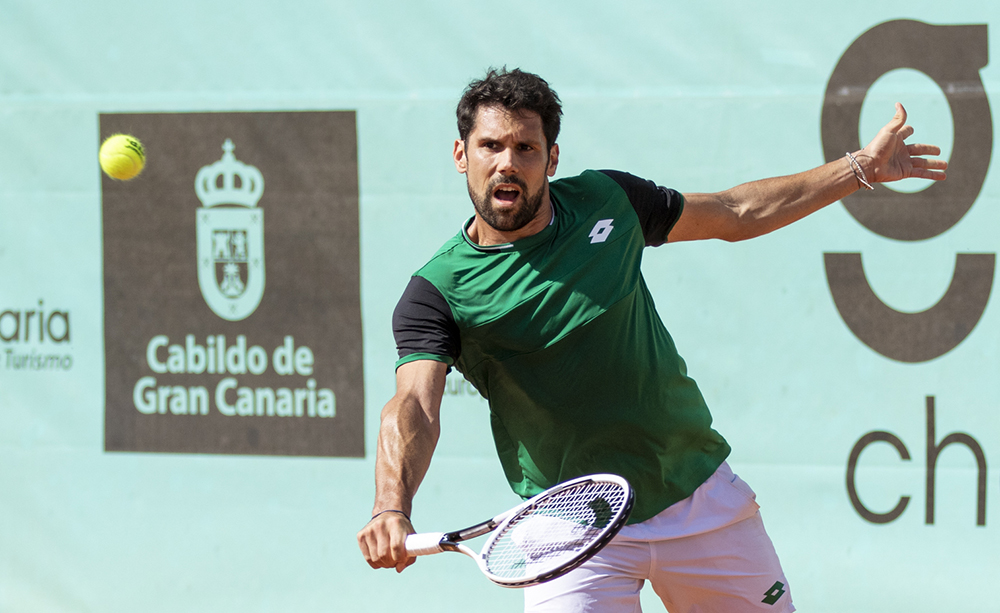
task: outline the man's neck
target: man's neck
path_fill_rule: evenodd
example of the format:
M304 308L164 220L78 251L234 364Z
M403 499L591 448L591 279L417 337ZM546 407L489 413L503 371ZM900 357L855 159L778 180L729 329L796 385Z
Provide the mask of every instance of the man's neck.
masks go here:
M466 230L469 238L481 247L512 243L517 240L537 234L546 228L551 222L553 215L553 209L547 188L541 206L533 219L520 229L508 232L497 230L484 221L477 212L472 222Z

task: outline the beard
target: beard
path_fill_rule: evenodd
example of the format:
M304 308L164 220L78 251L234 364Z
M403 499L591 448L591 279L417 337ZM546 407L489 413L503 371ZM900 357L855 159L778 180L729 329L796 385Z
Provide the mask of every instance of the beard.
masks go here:
M520 177L514 176L509 178L499 177L492 179L483 194L476 194L471 185L467 183L469 195L479 216L491 227L497 231L508 232L519 230L528 224L536 215L541 205L545 189L545 184L534 194L528 193L527 186ZM516 185L522 189L518 197L521 202L520 206L516 206L509 211L499 210L492 204L492 194L497 186L504 183Z

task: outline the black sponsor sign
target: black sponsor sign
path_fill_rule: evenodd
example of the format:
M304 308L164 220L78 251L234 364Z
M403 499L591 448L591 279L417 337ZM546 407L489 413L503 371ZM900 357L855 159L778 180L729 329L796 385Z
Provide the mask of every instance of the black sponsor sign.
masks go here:
M279 112L273 113L101 114L100 137L119 132L132 134L143 143L148 160L140 176L126 183L102 177L106 377L105 450L126 451L359 457L364 456L362 335L361 326L356 123L354 112Z

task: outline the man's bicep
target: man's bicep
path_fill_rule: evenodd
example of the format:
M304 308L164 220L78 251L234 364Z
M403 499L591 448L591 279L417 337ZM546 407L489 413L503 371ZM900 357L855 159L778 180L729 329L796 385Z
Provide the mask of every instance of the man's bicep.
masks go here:
M725 202L723 197L719 194L692 193L683 195L685 204L682 212L669 234L669 242L674 242L713 239L733 240L738 214L729 206Z
M396 398L403 403L409 403L416 402L429 417L436 419L438 414L445 386L449 366L442 362L431 360L418 360L405 363L397 368L396 373L397 385Z

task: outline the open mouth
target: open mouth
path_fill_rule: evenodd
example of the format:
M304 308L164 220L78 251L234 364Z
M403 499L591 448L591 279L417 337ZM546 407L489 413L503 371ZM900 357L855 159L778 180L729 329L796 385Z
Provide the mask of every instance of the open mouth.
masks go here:
M507 204L511 204L515 202L521 193L520 188L513 186L505 185L503 186L498 186L493 192L493 198L500 203Z

